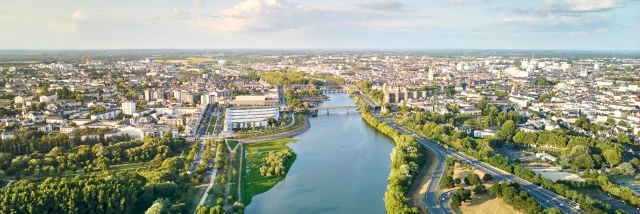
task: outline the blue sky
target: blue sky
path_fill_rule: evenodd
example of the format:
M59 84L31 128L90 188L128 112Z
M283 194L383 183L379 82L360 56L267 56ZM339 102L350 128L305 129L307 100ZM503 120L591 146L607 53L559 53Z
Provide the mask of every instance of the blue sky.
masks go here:
M159 48L182 49L291 49L295 48L308 49L556 49L579 50L640 50L640 0L394 0L138 0L134 1L116 0L22 0L0 2L0 49L154 49Z

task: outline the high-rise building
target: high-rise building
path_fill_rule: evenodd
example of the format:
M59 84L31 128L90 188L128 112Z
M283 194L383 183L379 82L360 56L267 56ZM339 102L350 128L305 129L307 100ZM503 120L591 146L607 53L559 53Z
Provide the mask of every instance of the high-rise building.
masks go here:
M600 68L600 64L596 63L594 65L594 70L598 71Z
M122 105L121 109L123 114L130 115L134 115L132 114L136 112L136 103L134 102L123 102Z

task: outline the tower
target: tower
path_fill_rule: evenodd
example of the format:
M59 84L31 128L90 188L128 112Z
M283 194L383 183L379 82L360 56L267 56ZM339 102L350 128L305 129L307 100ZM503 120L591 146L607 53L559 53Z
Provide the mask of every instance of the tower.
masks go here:
M429 66L428 75L428 79L429 81L433 81L434 79L434 73L436 69L436 68L432 63L430 67Z

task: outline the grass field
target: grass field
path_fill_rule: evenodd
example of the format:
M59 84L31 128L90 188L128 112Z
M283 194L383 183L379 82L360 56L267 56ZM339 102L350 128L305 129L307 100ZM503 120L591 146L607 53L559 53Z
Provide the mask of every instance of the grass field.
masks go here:
M269 152L273 152L285 150L292 150L285 144L297 141L288 137L283 139L273 140L259 143L245 144L245 151L246 156L243 162L243 171L241 188L242 196L242 201L246 206L250 203L253 196L260 194L269 190L285 177L285 175L266 177L261 176L259 169L262 163L262 158L266 156ZM292 152L294 157L285 163L285 166L287 173L296 158L296 154Z
M482 194L484 195L474 196L470 202L466 203L459 207L452 207L452 211L457 214L517 214L521 214L521 212L514 210L511 206L504 203L502 198L494 198L486 194Z
M238 201L238 174L240 171L240 159L242 158L242 154L240 154L240 148L237 148L235 152L236 152L236 154L233 160L232 165L233 168L232 171L231 183L230 188L229 195L232 196L234 201ZM233 204L233 202L229 200L229 204Z

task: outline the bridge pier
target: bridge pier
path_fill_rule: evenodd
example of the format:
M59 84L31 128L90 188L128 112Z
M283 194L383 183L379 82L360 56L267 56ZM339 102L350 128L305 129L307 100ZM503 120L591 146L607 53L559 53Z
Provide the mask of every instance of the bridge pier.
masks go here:
M325 110L327 111L327 115L329 115L329 109Z
M346 114L349 115L349 107L347 107L346 110Z

